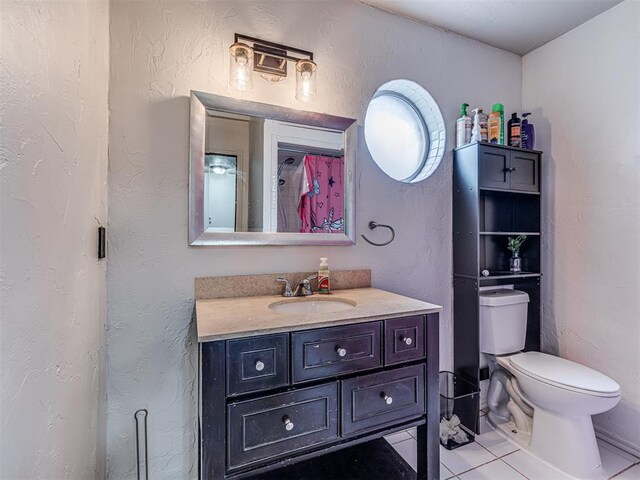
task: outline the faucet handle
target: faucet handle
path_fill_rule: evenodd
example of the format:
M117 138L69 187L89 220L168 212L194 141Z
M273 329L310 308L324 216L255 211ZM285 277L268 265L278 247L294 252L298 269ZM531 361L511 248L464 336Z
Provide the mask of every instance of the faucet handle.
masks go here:
M317 275L316 276L315 274L308 277L301 282L300 281L300 286L302 286L302 295L304 296L308 296L313 294L313 292L311 284L311 280L316 279Z
M278 277L277 276L276 281L285 283L285 287L284 289L283 296L287 297L291 297L293 296L293 292L290 283L286 278L282 277Z

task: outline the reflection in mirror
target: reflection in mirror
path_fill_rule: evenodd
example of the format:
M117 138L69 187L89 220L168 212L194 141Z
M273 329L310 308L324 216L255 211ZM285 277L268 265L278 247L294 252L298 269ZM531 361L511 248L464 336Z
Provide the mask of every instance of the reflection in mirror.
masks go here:
M242 214L241 209L242 201L238 203L238 191L243 185L237 172L238 156L211 152L206 152L205 157L205 229L209 228L215 231L235 231L242 228L246 223L246 216Z
M278 142L278 170L277 179L278 185L276 226L278 232L323 233L344 233L344 162L342 150L336 149L325 149L304 145L287 144ZM342 133L331 132L335 137L336 147L340 147L342 140Z
M192 115L190 209L190 243L195 244L344 244L353 243L353 176L355 137L355 120L269 106L198 93L214 101L195 104L192 94ZM204 118L194 120L194 112ZM198 126L203 119L204 131Z

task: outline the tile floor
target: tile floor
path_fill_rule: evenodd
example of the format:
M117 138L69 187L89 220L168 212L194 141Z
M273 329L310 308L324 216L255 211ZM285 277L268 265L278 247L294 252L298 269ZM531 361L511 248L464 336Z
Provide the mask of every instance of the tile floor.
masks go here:
M481 430L482 434L476 436L476 442L451 451L440 447L441 462L440 467L440 480L454 479L461 480L564 480L569 478L535 458L503 438L489 427L482 416ZM613 480L640 480L640 459L605 442L598 439L603 465ZM414 428L387 436L387 440L402 457L416 470L417 456L416 429Z

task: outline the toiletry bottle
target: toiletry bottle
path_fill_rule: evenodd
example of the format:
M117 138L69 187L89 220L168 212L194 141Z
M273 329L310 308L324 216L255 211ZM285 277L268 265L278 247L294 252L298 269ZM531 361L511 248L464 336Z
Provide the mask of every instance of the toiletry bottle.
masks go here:
M323 294L330 294L330 273L328 265L328 258L322 257L320 259L320 263L318 271L318 293Z
M526 118L528 116L532 114L528 112L527 113L523 113L523 117L521 127L521 142L522 148L533 150L534 148L535 138L535 134L534 125L530 123Z
M509 147L521 147L521 121L519 117L518 119L517 113L512 113L511 119L508 122L508 131Z
M467 115L467 107L470 106L466 103L461 104L461 117L457 120L456 125L456 149L470 142L471 138L471 132L472 122L471 117Z
M488 124L489 134L489 143L504 145L504 106L499 103L495 103L492 108L492 112L489 116Z
M477 108L472 110L473 116L473 125L472 129L471 142L487 142L488 138L488 128L487 124L488 120L488 116L484 114L482 108Z

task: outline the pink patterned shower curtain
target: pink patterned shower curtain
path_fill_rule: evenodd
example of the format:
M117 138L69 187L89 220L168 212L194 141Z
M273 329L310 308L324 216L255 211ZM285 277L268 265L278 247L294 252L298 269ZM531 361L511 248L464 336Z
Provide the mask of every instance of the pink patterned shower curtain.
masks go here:
M344 233L344 158L339 158L311 155L305 155L304 160L304 170L299 213L301 220L300 233Z

